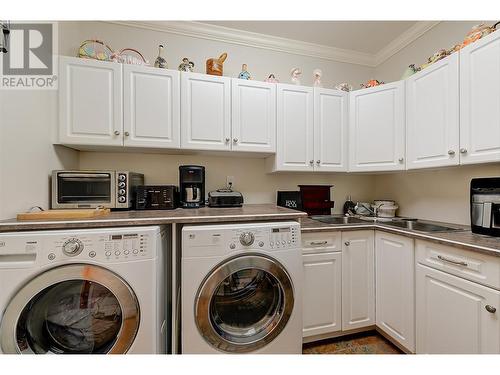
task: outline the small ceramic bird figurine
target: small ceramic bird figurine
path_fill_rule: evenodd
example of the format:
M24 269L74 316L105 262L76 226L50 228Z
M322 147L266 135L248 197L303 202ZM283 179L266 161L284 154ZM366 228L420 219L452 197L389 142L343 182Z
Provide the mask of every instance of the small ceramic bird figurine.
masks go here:
M160 68L167 69L168 67L166 59L164 57L164 46L160 44L158 48L158 56L155 61L154 65L156 68Z
M291 80L293 84L300 85L301 83L300 78L302 74L302 72L300 68L293 68L290 73L291 75Z

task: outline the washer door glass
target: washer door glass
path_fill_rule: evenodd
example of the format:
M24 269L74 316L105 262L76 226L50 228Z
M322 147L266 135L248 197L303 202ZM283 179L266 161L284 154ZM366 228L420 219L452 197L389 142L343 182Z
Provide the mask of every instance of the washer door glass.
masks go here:
M30 350L38 355L49 352L74 354L79 353L107 353L117 339L122 323L122 311L118 300L109 289L97 283L83 280L72 280L61 282L46 288L35 296L26 306L21 313L16 330L17 342L21 351Z
M213 346L222 351L229 352L247 352L254 351L266 345L271 341L284 329L293 309L293 287L289 276L283 267L276 261L260 255L245 256L232 259L215 269L205 281L200 291L196 307L198 328L206 340Z
M0 345L4 353L29 353L42 354L49 353L84 354L99 353L126 353L135 339L139 326L140 317L137 297L125 281L117 275L107 269L93 265L76 264L53 268L35 277L17 292L8 305L3 316L0 328Z

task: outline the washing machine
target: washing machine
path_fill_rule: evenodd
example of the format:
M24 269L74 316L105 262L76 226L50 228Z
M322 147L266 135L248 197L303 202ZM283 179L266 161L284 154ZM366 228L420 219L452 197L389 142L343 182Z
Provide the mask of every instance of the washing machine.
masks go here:
M300 233L300 226L296 221L284 222L185 226L182 230L181 265L181 343L182 353L259 353L274 354L283 353L298 354L302 352L302 293L301 288L303 276Z
M135 353L148 354L165 353L167 345L166 333L168 329L166 308L168 295L164 269L168 270L168 256L164 256L168 243L168 228L155 226L122 228L0 233L0 329L0 352L8 354L16 353L45 354L59 353L78 354L111 353L116 354Z

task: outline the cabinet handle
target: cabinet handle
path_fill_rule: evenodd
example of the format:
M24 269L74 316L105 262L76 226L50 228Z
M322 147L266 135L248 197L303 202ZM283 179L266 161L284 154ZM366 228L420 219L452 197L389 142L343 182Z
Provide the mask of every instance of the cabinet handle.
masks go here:
M321 245L325 245L329 242L327 241L312 241L314 242L310 242L310 245L316 246Z
M402 157L398 159L400 163L403 163L404 159L404 157L403 159Z
M234 138L233 141L234 143L238 143L238 139L236 138Z
M125 136L129 136L130 134L128 131L124 133Z
M460 151L460 153L465 154L467 153L467 149L465 148L461 148Z
M350 241L346 241L344 242L345 246L350 246Z
M120 135L120 132L117 130L115 130L114 133L116 136Z
M310 160L309 163L311 166L314 164L314 160Z
M455 151L454 150L450 150L449 149L448 154L451 156L455 155Z
M490 305L486 305L485 308L489 313L494 313L496 312L496 308Z
M467 267L469 265L465 262L461 261L456 261L449 259L446 258L440 255L438 255L437 258L443 261L451 263L457 265L459 265Z
M316 162L317 165L320 165L321 163L322 162L318 159Z
M225 138L225 142L228 143L230 142L230 138Z

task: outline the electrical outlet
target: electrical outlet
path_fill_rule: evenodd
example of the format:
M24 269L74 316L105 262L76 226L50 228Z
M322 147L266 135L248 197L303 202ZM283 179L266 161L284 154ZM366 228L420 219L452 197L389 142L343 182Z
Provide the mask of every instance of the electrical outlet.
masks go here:
M226 186L230 186L234 187L235 185L235 177L233 176L227 176L226 179Z

